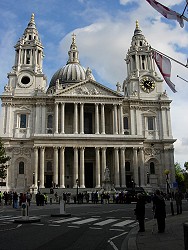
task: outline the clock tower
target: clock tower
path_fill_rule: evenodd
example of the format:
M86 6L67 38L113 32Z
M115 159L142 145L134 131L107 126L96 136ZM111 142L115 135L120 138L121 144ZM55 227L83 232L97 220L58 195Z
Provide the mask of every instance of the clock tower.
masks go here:
M46 86L46 78L44 74L43 75L42 64L44 55L43 52L43 46L40 40L38 32L36 26L34 18L34 14L32 14L29 23L22 36L18 41L15 46L15 62L11 72L8 75L9 82L5 87L5 91L6 95L21 96L32 96L39 91L44 93Z
M125 81L123 86L125 94L125 96L132 98L156 99L163 92L162 85L163 80L157 76L155 69L154 60L152 54L152 49L150 45L145 38L139 26L138 21L136 21L136 26L132 40L131 45L126 56L125 60L127 64L127 77Z

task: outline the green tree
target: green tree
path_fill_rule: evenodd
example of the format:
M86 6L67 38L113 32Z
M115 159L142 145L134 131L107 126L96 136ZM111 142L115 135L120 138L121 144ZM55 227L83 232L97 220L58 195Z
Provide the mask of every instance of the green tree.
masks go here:
M184 172L182 168L181 167L180 163L177 162L174 164L175 168L175 177L178 184L179 190L180 188L183 192L185 191L184 178L185 180L184 176Z
M6 164L8 160L9 161L11 159L10 157L6 155L5 149L1 139L0 140L0 177L1 179L5 179L7 175L7 171L8 165Z
M188 190L188 162L185 162L184 165L185 170L184 171L184 181L186 190Z

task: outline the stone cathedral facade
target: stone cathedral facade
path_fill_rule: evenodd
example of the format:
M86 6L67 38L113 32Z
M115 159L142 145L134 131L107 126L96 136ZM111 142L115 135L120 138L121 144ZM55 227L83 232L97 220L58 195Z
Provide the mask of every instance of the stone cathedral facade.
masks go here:
M84 68L80 63L80 58L75 35L73 34L66 65L55 72L49 84L43 71L43 48L35 22L33 14L22 36L15 45L15 60L11 71L8 75L8 81L1 96L2 106L2 139L7 153L11 158L9 165L5 186L0 188L7 190L26 191L30 189L45 188L56 186L65 190L77 188L77 183L82 190L100 190L103 184L105 168L108 167L112 184L117 189L124 189L133 185L143 187L150 191L160 187L161 191L166 189L166 177L164 173L165 169L169 169L170 184L175 180L173 138L171 129L170 106L171 101L163 89L163 80L157 75L152 55L151 47L146 40L137 22L130 47L126 55L127 76L122 84L117 83L117 91L113 90L96 81L90 68Z

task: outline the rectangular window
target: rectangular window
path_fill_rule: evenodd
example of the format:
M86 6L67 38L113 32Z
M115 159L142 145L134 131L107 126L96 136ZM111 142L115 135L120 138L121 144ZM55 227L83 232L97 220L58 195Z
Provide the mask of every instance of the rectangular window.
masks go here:
M124 117L124 129L129 129L128 122L128 117Z
M27 118L26 114L21 114L20 117L20 128L26 128L26 124Z
M148 130L154 130L154 117L148 117Z

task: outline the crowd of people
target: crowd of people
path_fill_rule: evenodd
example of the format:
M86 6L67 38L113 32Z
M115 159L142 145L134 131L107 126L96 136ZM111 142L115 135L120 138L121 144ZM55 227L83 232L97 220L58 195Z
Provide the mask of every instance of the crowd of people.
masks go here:
M30 207L31 200L32 198L32 194L29 192L23 193L19 193L19 195L16 191L14 192L11 191L7 192L6 191L2 192L0 190L0 205L4 205L6 206L10 205L11 206L12 204L13 208L17 209L17 208L22 206L22 204L27 202Z

